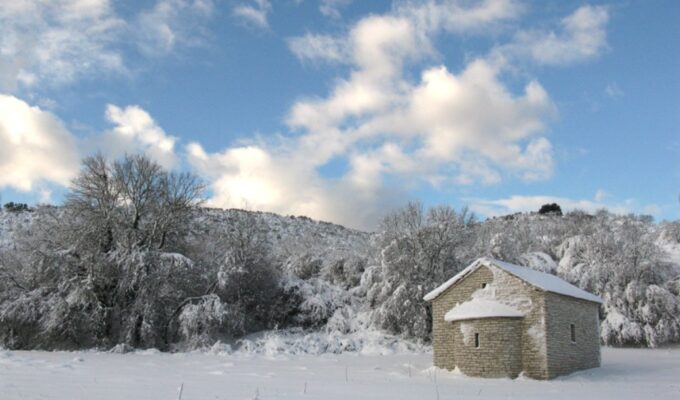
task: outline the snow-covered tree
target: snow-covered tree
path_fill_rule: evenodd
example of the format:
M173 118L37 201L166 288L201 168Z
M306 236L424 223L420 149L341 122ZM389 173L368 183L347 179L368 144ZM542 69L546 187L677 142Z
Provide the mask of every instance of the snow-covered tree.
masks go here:
M299 333L313 334L316 352L357 349L361 340L346 341L344 335L359 335L365 330L378 329L410 338L429 339L431 323L429 306L421 297L479 257L488 255L559 276L605 299L600 311L602 340L605 344L657 346L680 342L680 244L677 221L657 223L645 216L616 216L603 210L593 215L575 210L565 214L515 214L476 222L470 213L443 206L426 210L417 202L386 216L377 233L371 234L305 218L239 210L196 208L200 184L191 177L174 176L140 156L129 156L111 164L100 157L87 158L64 207L43 206L21 212L0 211L0 345L9 348L64 348L157 347L163 349L183 349L210 346L216 342L251 343L240 338L257 330L292 329Z
M431 329L431 312L427 303L422 299L424 295L442 282L449 276L458 272L469 261L470 255L466 250L471 238L474 216L465 209L459 213L449 207L443 206L432 208L426 212L420 203L411 203L404 208L389 215L384 219L377 243L380 266L366 269L362 282L369 302L374 309L372 319L377 326L390 332L412 337L427 338Z
M632 216L617 217L607 213L599 213L594 221L594 230L565 242L558 271L562 276L580 287L601 295L604 299L601 335L604 344L642 344L653 347L680 340L680 298L672 292L669 283L676 273L670 264L662 259L662 252L656 242L656 235L648 218Z

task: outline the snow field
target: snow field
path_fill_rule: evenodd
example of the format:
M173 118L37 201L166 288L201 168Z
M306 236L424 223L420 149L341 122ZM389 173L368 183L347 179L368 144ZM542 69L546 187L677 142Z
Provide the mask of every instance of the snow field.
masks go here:
M125 354L83 352L0 351L0 398L4 400L25 399L99 399L103 400L124 399L179 399L182 386L181 400L230 399L391 399L506 399L510 398L533 399L644 399L680 399L680 349L622 349L604 348L602 368L580 372L551 381L470 378L431 367L431 354L376 355L370 356L354 353L271 357L244 354L220 355L196 352L169 354L151 350Z

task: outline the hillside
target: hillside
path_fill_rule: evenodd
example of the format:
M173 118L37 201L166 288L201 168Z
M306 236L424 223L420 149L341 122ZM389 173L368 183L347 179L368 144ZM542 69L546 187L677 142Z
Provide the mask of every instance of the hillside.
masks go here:
M425 210L416 205L404 208L387 217L378 233L368 233L306 218L240 210L196 209L182 237L176 238L167 251L119 249L100 256L94 271L69 247L48 252L31 250L33 244L60 234L60 228L41 218L61 209L49 208L20 212L0 211L0 256L4 263L2 271L17 285L0 286L0 320L16 329L0 331L0 343L9 348L105 348L156 347L172 350L213 347L219 351L242 351L260 353L315 353L354 351L381 353L418 349L429 340L431 321L423 295L479 257L487 255L555 274L605 299L601 312L601 339L606 345L639 344L653 347L680 341L680 246L678 222L656 223L644 216L618 216L604 212L594 215L577 212L564 215L518 214L481 221L443 206ZM63 321L81 321L65 331Z
M10 212L4 209L0 209L0 250L8 249L12 248L15 240L15 234L23 228L29 228L33 220L34 213L30 211L14 212Z

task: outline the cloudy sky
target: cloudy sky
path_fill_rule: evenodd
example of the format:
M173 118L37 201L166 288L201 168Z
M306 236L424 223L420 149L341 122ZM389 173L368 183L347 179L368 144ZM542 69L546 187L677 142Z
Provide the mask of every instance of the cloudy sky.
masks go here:
M13 0L0 6L0 192L3 201L60 202L83 156L99 151L112 158L131 152L144 152L168 169L193 171L209 183L207 205L299 214L370 230L385 212L417 198L427 205L446 203L457 207L468 206L483 216L536 209L546 202L558 202L563 208L652 214L659 220L680 218L680 1L584 2L580 1L460 0L155 0L133 1L93 0Z

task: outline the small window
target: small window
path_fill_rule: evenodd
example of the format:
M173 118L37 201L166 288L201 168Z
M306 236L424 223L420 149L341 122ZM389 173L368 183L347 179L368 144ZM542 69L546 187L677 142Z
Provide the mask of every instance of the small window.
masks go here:
M571 338L571 342L574 343L576 342L576 337L575 324L571 324L570 327Z
M486 288L487 284L488 283L482 283L481 286L482 289Z
M480 333L475 333L475 348L479 348L480 347L479 334Z

